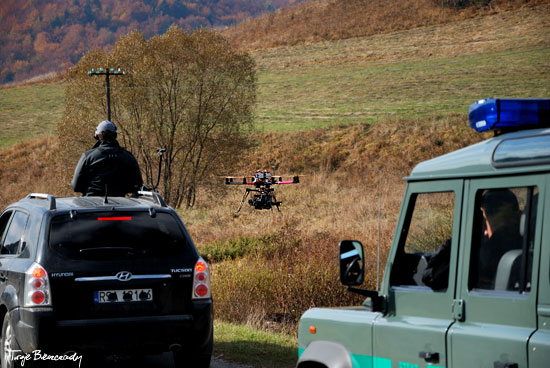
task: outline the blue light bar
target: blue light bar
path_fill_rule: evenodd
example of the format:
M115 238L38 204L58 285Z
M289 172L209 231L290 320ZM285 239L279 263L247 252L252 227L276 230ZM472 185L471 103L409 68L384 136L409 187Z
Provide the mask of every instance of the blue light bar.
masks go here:
M477 101L470 106L469 113L469 121L472 128L479 132L491 130L515 130L550 127L550 99L523 99L490 98Z

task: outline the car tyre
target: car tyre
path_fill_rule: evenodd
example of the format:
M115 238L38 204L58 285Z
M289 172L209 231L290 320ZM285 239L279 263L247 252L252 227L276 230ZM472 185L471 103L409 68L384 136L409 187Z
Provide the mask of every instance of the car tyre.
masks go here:
M15 337L14 331L11 322L10 314L9 312L5 314L2 326L2 333L0 341L1 346L0 353L1 368L10 368L21 367L21 361L14 359L19 353L21 349Z

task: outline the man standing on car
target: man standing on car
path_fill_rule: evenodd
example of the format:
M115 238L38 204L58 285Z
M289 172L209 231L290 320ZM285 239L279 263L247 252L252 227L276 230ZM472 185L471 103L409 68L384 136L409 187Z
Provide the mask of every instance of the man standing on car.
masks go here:
M139 190L143 183L140 169L136 159L131 153L120 146L117 140L117 128L115 124L107 120L101 122L97 127L94 136L98 141L93 148L83 153L76 167L71 185L75 192L80 192L85 196L124 196L128 193L135 193Z

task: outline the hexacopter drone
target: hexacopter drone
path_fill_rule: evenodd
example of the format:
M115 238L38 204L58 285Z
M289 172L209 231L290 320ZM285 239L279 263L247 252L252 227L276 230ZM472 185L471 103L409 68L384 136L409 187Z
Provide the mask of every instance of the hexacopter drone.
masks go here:
M225 177L225 184L236 185L252 185L256 188L246 188L242 201L236 213L240 211L247 197L249 196L250 192L255 192L252 199L248 199L248 204L257 210L266 209L273 209L274 206L280 211L279 207L282 202L276 199L272 185L281 184L295 184L299 183L299 176L293 176L291 180L283 180L282 176L272 176L268 170L256 170L254 176L236 177Z

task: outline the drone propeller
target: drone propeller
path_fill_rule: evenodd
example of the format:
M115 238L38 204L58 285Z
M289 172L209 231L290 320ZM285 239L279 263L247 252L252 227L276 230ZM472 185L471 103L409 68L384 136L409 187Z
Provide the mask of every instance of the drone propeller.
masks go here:
M232 185L255 185L258 183L258 179L254 177L252 176L246 176L244 177L225 177L225 184ZM262 182L266 184L298 184L300 181L298 176L293 176L291 180L283 180L283 176L272 176L269 178L259 179Z

